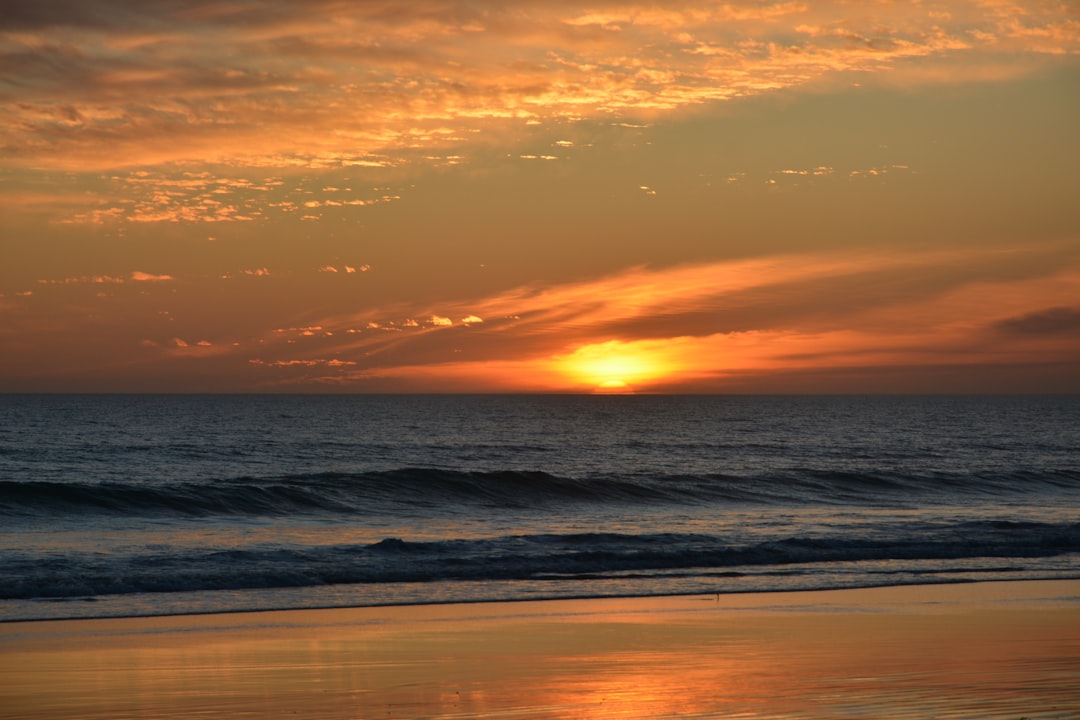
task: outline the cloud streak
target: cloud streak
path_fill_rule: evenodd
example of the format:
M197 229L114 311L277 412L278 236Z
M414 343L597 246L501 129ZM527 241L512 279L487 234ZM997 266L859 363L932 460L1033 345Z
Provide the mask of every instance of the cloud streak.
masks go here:
M611 121L653 117L706 103L826 82L838 74L901 75L910 67L929 77L933 66L963 52L971 65L1000 67L1006 55L1057 56L1080 53L1080 22L1066 3L1029 4L967 0L948 4L948 12L906 3L778 2L666 3L661 6L618 2L433 3L364 2L261 3L254 0L142 3L119 0L56 0L37 10L7 8L0 36L0 72L9 79L0 86L0 148L9 167L84 169L127 168L197 160L260 167L392 165L399 154L485 142L476 130L510 132L528 122Z
M1053 307L1002 320L994 324L997 329L1009 334L1028 335L1056 335L1070 334L1074 336L1080 336L1080 308L1074 307Z
M1075 308L1043 309L1049 301L1066 301L1080 293L1080 259L1066 249L1042 250L952 250L935 252L817 253L657 268L637 267L609 276L544 288L523 287L484 298L412 311L422 322L404 318L373 320L371 315L322 319L318 327L327 329L309 349L355 363L321 380L344 385L399 380L431 388L460 389L486 383L497 388L525 390L588 389L595 378L572 370L603 347L609 356L613 347L628 357L645 358L664 371L641 381L641 388L721 389L736 376L810 369L1014 363L1028 361L1035 346L1015 336L1031 335L1043 362L1080 361L1080 336L1063 332L1077 322ZM1040 343L1039 335L1055 334L1055 343ZM1011 342L1001 342L1001 331L1013 334ZM966 272L945 272L961 264Z

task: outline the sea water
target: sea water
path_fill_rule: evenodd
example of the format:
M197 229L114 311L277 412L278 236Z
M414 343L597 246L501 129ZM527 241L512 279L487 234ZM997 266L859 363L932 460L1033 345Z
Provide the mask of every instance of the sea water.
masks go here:
M336 606L836 588L984 580L1080 578L1080 397L819 397L594 395L208 396L0 395L0 620L112 616Z

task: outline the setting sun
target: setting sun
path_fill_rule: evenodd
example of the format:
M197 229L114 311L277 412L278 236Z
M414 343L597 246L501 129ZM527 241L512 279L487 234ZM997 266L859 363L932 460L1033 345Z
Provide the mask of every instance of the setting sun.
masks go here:
M617 341L582 346L569 355L558 358L558 369L579 384L592 387L599 392L632 392L640 384L667 377L673 370L673 363L657 348L644 347L639 343L626 343Z

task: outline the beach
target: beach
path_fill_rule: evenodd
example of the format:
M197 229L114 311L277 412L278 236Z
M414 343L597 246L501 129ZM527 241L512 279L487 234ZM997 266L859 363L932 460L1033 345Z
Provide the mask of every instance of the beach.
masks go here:
M679 717L801 718L1080 718L1080 581L1060 581L996 582L828 591L456 604L6 623L0 626L0 717L69 720L84 718L656 718Z

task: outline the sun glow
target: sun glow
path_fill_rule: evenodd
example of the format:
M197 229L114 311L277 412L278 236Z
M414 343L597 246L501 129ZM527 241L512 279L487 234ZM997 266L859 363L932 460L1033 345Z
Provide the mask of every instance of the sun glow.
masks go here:
M674 369L673 364L660 349L645 347L640 344L610 341L580 347L568 355L557 358L557 368L561 373L570 377L578 384L592 387L598 392L633 392L636 386L670 375Z

